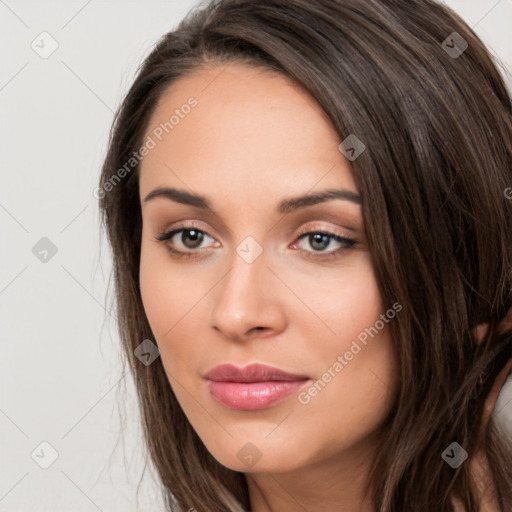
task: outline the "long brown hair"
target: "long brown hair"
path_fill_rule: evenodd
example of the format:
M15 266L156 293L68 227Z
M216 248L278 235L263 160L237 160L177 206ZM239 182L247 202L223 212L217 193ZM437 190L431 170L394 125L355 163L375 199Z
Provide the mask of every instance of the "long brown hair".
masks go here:
M476 485L467 462L453 470L440 456L453 441L467 450L470 460L482 448L488 457L500 510L512 511L512 443L492 417L480 437L485 400L497 376L512 356L512 329L503 325L512 305L512 211L512 163L512 99L495 62L477 35L452 10L431 0L219 0L194 8L178 27L161 38L142 65L115 118L97 193L113 257L118 326L125 353L138 393L146 446L157 470L169 510L250 511L249 496L244 474L224 468L205 448L175 399L160 359L146 367L133 353L142 340L154 338L143 308L139 286L139 261L141 242L141 214L138 187L138 163L131 158L140 148L157 101L173 82L206 64L248 63L282 74L304 87L323 108L339 134L340 142L353 133L365 143L365 151L350 163L362 202L365 229L383 303L400 302L404 309L390 325L400 370L400 386L392 409L381 430L382 443L368 479L376 509L383 512L423 511L453 511L452 496L457 496L467 512L479 510ZM484 322L490 326L480 343L474 329Z

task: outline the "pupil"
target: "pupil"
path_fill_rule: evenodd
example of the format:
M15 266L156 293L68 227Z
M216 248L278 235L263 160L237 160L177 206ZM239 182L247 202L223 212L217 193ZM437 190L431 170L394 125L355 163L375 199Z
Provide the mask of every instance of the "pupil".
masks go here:
M188 248L193 249L200 245L202 241L203 237L203 234L196 230L185 230L182 234L182 243ZM187 238L192 239L192 243L190 245L186 240Z
M315 249L324 249L328 246L329 242L329 238L328 235L323 234L319 233L317 233L313 235L310 235L310 240L311 246ZM317 244L318 242L319 246Z

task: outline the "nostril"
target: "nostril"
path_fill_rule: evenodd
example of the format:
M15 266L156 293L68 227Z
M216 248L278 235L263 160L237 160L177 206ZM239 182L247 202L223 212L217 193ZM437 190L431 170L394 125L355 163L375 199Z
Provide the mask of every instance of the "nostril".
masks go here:
M264 330L267 328L261 327L256 327L250 330L255 331L259 331Z

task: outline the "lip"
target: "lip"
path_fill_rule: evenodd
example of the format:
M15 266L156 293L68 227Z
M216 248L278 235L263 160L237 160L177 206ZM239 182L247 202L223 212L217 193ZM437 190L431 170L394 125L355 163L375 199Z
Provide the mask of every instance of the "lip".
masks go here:
M240 410L256 410L268 408L284 399L302 387L311 379L307 376L289 373L274 367L255 363L242 368L231 364L224 364L216 367L205 374L204 378L208 380L209 390L212 396L225 406Z

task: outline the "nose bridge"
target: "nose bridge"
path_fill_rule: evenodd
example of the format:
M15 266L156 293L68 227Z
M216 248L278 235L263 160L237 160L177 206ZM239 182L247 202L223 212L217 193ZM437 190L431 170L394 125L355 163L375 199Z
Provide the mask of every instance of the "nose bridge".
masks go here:
M219 287L217 304L224 312L231 311L233 315L241 320L249 314L254 314L255 308L265 293L265 288L264 284L266 280L263 274L269 270L266 268L267 258L262 246L252 237L247 237L235 247L231 262L231 269Z
M279 310L275 295L275 289L269 279L276 279L266 266L268 262L267 253L255 238L248 236L241 241L236 247L232 257L230 269L216 288L212 317L213 325L230 337L241 338L250 330L256 327L279 329L282 318L283 312Z

